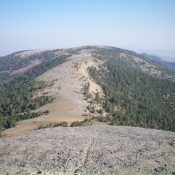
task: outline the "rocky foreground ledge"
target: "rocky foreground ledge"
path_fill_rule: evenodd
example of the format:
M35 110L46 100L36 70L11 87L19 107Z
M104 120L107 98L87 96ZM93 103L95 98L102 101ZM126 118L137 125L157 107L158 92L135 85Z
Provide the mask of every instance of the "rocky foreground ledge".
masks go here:
M139 128L133 127L111 126L101 123L94 123L93 125L76 127L62 127L43 129L30 132L10 137L0 139L0 175L4 175L19 174L23 175L28 174L70 174L74 175L83 174L133 174L131 175L140 174L166 174L175 175L175 133L157 130Z

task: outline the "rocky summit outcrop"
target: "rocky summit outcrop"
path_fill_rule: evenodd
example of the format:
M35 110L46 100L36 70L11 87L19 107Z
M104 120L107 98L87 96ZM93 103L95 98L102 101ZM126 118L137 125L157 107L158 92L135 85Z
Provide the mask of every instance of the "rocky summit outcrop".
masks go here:
M96 122L92 125L73 127L62 127L42 129L22 134L0 139L0 175L20 174L22 175L29 174L70 174L74 175L83 174L171 174L175 173L175 133L165 131L132 127L115 126L111 126L101 123Z

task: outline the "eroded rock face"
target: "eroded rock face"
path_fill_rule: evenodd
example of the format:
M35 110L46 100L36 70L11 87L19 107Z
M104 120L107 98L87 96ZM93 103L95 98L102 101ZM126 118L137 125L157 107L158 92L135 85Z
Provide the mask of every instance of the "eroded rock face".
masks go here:
M65 128L63 127L43 129L22 134L11 137L0 139L0 174L77 174L108 174L110 173L117 174L124 173L122 174L163 173L167 173L172 174L175 170L175 148L173 144L175 137L175 133L157 130L139 128L116 126L111 126L101 123L94 123L92 126L70 127Z

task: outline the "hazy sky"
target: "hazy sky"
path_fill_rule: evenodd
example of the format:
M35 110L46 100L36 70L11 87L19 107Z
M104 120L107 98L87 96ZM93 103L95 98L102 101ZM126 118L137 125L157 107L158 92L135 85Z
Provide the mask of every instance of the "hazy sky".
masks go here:
M141 50L165 53L175 55L175 0L0 0L0 55L19 50L37 48L59 48L72 47L84 45L108 45L137 50Z

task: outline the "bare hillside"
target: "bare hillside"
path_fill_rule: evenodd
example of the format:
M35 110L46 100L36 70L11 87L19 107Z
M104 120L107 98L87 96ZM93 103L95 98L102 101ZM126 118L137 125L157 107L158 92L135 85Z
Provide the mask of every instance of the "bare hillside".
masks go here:
M89 82L90 86L89 92L93 95L98 91L102 96L102 91L100 86L96 84L93 80L89 75L86 68L93 66L97 67L102 64L102 61L95 60L91 54L91 50L83 50L77 54L73 54L66 62L53 68L36 78L37 81L43 81L49 86L35 95L37 96L46 95L52 96L56 99L52 102L38 109L38 111L44 111L49 110L49 114L33 119L18 122L16 127L5 130L4 135L12 135L23 132L35 129L39 126L43 125L47 125L49 123L54 123L62 121L72 122L78 120L82 120L85 118L83 115L89 116L89 112L87 109L88 103L83 94L83 87ZM55 54L59 54L59 52Z

